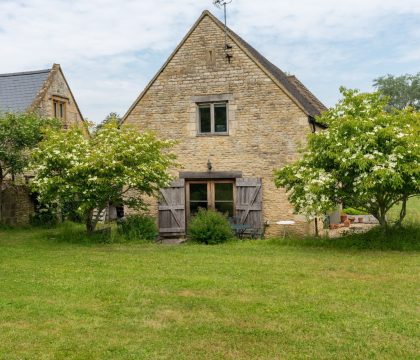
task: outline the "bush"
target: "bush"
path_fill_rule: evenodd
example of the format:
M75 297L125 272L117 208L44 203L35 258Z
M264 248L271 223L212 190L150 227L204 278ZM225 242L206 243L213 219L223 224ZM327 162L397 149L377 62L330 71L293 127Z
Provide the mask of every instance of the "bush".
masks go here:
M390 250L401 251L420 251L420 228L419 224L411 224L401 228L390 228L385 231L378 226L365 233L351 234L338 238L315 238L311 237L303 238L295 238L291 237L283 239L273 239L269 242L280 245L302 247L310 247L338 249L371 250L381 250L386 251Z
M355 209L353 208L350 207L343 209L342 213L349 215L368 215L368 212Z
M66 202L62 205L61 212L62 220L65 221L65 220L77 223L83 223L83 219L81 215L79 214L77 210L80 204L76 201L68 201L70 202Z
M118 233L125 237L128 240L137 240L141 239L150 241L155 240L158 235L158 232L154 217L146 215L132 215L126 217L118 222Z
M30 224L33 226L52 227L56 225L57 225L59 218L58 220L58 215L55 207L54 206L44 205L39 205L37 208L35 213L31 216L30 220Z
M226 217L221 213L211 210L199 210L199 212L191 219L188 231L189 239L196 242L208 244L216 244L225 242L234 237L231 227Z

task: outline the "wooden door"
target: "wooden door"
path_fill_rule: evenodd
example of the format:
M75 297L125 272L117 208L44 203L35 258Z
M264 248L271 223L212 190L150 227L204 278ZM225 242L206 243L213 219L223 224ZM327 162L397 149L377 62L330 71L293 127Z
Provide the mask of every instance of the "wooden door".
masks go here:
M236 215L239 217L242 224L246 224L250 226L254 229L262 229L262 182L260 178L238 178L236 181Z
M158 207L158 215L159 233L163 236L180 236L185 235L185 183L184 179L179 179L171 183L170 187L160 190L161 194Z

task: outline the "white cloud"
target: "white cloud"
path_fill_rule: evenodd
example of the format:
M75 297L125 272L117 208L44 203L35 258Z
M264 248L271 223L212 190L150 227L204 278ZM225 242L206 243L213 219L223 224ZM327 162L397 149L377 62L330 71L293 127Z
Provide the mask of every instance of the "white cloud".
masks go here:
M214 8L211 0L127 0L123 1L107 0L0 0L0 41L2 52L0 59L0 72L18 71L49 67L54 62L61 63L84 115L93 120L99 121L110 111L124 112L188 30L202 11L207 8L220 17L222 12ZM295 72L310 83L315 92L323 99L331 100L331 91L326 94L326 79L331 79L331 87L336 91L338 85L334 78L340 75L335 66L348 60L354 55L344 47L348 42L363 41L380 38L384 29L392 25L397 17L420 16L420 0L306 0L284 1L275 0L260 2L253 0L234 0L229 6L229 25L285 70ZM414 28L406 41L405 48L413 49L400 55L408 61L418 60L418 52L413 45L419 28ZM324 82L317 87L317 78L323 78ZM348 79L354 78L354 74L349 74Z

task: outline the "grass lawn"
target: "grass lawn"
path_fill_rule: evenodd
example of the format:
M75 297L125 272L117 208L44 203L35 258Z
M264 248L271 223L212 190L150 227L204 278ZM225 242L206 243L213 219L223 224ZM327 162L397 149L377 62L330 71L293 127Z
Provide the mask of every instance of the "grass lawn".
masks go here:
M234 242L219 246L187 245L175 246L148 244L80 244L62 240L59 229L49 230L0 230L0 359L282 359L412 359L419 358L419 322L418 301L420 256L417 251L386 251L317 247L279 240Z

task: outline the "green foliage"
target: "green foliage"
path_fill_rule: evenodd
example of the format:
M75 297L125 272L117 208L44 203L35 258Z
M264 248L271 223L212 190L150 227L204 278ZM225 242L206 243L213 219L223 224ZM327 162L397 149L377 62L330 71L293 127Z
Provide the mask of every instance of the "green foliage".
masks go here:
M83 223L83 218L78 211L79 205L80 205L78 201L72 200L74 201L68 201L61 204L61 216L63 221L66 220L73 222L79 223Z
M52 227L58 224L58 215L57 210L55 206L44 206L40 205L37 209L35 213L31 216L30 220L30 224L33 226L40 227Z
M342 88L343 99L333 108L327 111L316 120L329 126L326 130L309 135L307 147L301 160L275 172L275 182L278 187L285 187L289 194L289 199L297 212L305 214L309 219L324 213L339 203L343 203L350 207L365 209L376 217L383 226L387 225L386 214L392 206L400 201L405 203L409 197L420 193L420 157L419 134L420 114L411 109L384 111L388 101L378 93L361 93L356 90L347 90Z
M57 129L61 124L57 120L38 117L36 114L30 113L17 114L13 113L0 114L0 189L3 189L4 180L8 177L22 173L28 165L30 150L38 144L42 140L44 135L43 130L47 128ZM2 219L1 209L2 199L0 190L0 223Z
M96 126L93 131L93 134L97 133L100 130L106 125L108 124L112 124L118 126L121 120L121 118L119 114L115 112L110 112L103 121Z
M98 220L98 216L93 219L93 210L97 208L98 214L110 203L119 203L123 197L125 204L137 209L145 209L146 205L143 200L142 195L155 196L159 189L168 185L171 179L167 169L174 164L174 155L167 151L175 142L167 140L160 140L150 133L141 133L126 126L119 129L116 123L109 123L102 127L94 137L87 137L80 129L74 128L64 132L48 132L48 136L33 153L32 166L36 176L32 183L34 189L40 196L40 202L63 204L76 201L79 205L77 211L84 220L88 233L94 230Z
M376 250L413 251L420 251L420 224L408 224L403 228L389 228L384 232L381 228L376 227L365 233L351 234L338 238L315 238L311 237L303 238L296 238L276 239L270 240L270 243L298 247L311 247L327 249L339 249L348 250L352 249L365 250Z
M26 114L7 113L0 116L0 176L2 180L7 175L15 175L20 173L27 167L29 159L29 150L37 145L43 138L43 130L47 127L52 127L56 129L59 125L58 120L38 117L37 115L32 113Z
M221 213L211 210L206 210L200 209L196 215L191 220L188 227L188 231L189 239L196 242L207 244L216 244L226 242L234 237L231 227L226 217Z
M388 75L380 77L374 80L374 86L383 94L389 97L390 100L389 105L399 109L404 109L410 106L420 111L420 72L413 75L408 74L399 76Z
M344 213L348 215L365 215L369 214L365 211L356 209L350 207L346 207L348 208L343 209L343 213Z
M158 234L158 230L155 222L155 218L147 215L130 215L118 222L118 230L119 234L123 235L127 240L146 240L151 241L156 240Z

